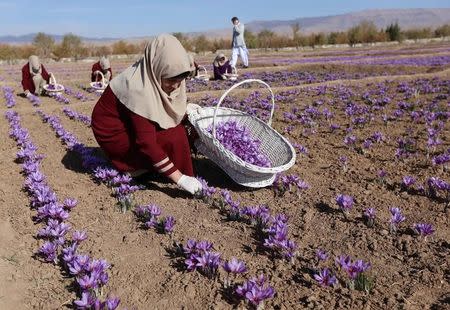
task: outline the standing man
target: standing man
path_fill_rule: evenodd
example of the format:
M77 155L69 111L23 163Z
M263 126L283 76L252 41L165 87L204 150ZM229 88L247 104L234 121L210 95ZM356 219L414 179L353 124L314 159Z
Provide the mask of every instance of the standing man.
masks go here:
M232 49L231 66L234 67L236 66L238 55L240 56L245 68L248 68L248 50L247 50L244 38L244 24L240 23L239 19L236 16L231 19L233 26Z

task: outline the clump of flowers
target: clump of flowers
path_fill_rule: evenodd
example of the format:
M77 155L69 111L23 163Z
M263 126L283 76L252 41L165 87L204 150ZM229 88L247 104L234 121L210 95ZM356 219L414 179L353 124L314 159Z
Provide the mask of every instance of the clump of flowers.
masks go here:
M173 232L174 224L175 226L175 221L174 217L170 216L161 219L159 217L161 214L161 210L159 206L152 204L141 206L135 207L134 212L137 218L143 223L146 228L150 229L152 228L161 233L165 233L169 234Z
M373 227L374 225L376 214L375 209L373 208L367 208L364 212L364 218L368 227Z
M66 107L63 108L63 113L68 117L71 119L79 121L83 123L88 126L92 125L91 124L91 117L88 116L77 112L73 110Z
M427 184L428 194L431 198L436 198L438 193L439 192L443 192L447 201L447 203L450 203L450 184L443 180L436 177L431 177L427 180Z
M405 217L402 214L400 209L396 207L392 207L394 208L390 208L391 217L390 224L390 229L391 233L395 234L397 231L400 224L401 223L404 221L405 221Z
M298 196L303 191L309 189L310 187L305 181L301 180L298 176L293 174L287 175L278 174L273 184L274 191L276 196L284 196L284 194L288 192L292 192L296 191Z
M243 298L257 309L264 309L264 304L265 300L269 299L274 297L275 291L273 287L266 283L266 278L261 274L260 276L251 279L245 282L241 285L237 287L236 292L239 296Z
M382 169L377 172L378 180L381 185L384 185L386 183L386 179L387 173L385 170Z
M320 285L324 287L332 286L336 284L337 280L335 276L333 276L328 268L323 268L325 269L321 270L316 274L314 274L314 277L315 279L319 284Z
M272 250L279 255L292 262L296 254L297 248L297 244L293 241L288 239L288 229L287 218L284 214L279 214L271 218L271 222L266 230L265 230L268 236L264 241L264 245Z
M340 156L338 159L339 164L342 168L344 173L347 172L348 168L348 158L345 156Z
M184 255L186 258L184 263L188 271L198 271L209 278L216 278L221 261L221 254L213 251L213 246L211 242L204 240L205 241L188 240L186 245L183 248Z
M434 227L430 224L426 223L416 223L418 224L414 224L413 228L417 234L426 240L427 237L432 235L435 231Z
M260 149L261 141L252 137L250 130L244 126L239 124L235 121L227 121L225 122L221 122L216 125L216 137L221 144L228 150L246 162L261 167L271 167L271 163L268 157L261 152ZM212 125L208 128L208 132L212 134Z
M349 278L348 287L351 289L355 289L370 292L373 286L373 282L372 279L364 274L367 270L371 268L371 264L362 260L352 261L351 257L347 255L342 255L338 257L337 256L336 261L337 265L346 273Z
M227 277L224 281L224 288L233 287L232 278L239 274L242 274L247 272L247 268L244 262L243 261L239 261L237 258L233 257L230 261L227 261L222 264L222 268L227 272Z
M195 194L195 198L196 197L203 200L206 203L212 203L214 200L214 194L216 193L216 189L213 187L208 185L208 183L203 178L199 177L196 178L200 181L200 182L202 185L202 190Z
M343 194L339 194L336 198L336 202L340 209L343 213L346 218L347 218L352 207L354 202L352 197L348 195Z
M4 95L5 101L6 99L6 104L7 108L11 108L15 106L16 104L15 98L14 96L14 92L13 88L7 86L3 86L2 88Z

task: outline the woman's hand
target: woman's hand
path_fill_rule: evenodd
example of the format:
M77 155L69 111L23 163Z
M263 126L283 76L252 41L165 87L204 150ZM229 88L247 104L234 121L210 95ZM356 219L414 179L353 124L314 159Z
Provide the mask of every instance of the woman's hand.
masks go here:
M178 181L177 184L180 188L188 192L193 195L197 193L202 190L202 185L196 178L185 175L182 175Z

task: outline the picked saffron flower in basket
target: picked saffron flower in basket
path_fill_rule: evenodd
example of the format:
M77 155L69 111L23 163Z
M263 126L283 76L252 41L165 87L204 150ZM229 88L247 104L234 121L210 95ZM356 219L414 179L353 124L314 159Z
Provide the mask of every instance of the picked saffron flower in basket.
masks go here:
M260 149L261 141L252 137L251 133L248 128L243 125L238 124L236 121L231 120L229 121L219 123L216 127L216 138L229 150L248 163L263 167L270 167L271 165L269 158L265 155L261 153ZM208 129L208 133L212 133L212 124Z
M294 165L296 157L295 150L289 141L271 127L275 106L274 95L269 85L263 81L255 79L248 79L235 84L222 95L215 107L201 107L197 105L188 105L188 114L189 120L196 130L199 136L195 143L197 150L215 163L237 183L247 187L257 188L269 186L273 183L277 174L285 171ZM229 92L243 84L255 82L264 85L269 91L271 95L271 105L263 104L271 109L267 112L269 120L263 121L254 115L232 108L220 107Z

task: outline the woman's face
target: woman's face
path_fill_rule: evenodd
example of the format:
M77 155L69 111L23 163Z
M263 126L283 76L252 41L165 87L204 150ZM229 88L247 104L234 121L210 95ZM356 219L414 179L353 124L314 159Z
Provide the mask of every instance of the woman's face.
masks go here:
M184 79L185 78L167 78L169 79L162 78L161 81L161 87L166 94L169 95L175 90L180 87L180 85Z

